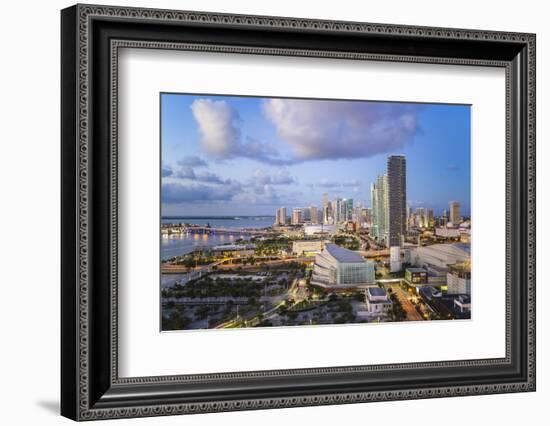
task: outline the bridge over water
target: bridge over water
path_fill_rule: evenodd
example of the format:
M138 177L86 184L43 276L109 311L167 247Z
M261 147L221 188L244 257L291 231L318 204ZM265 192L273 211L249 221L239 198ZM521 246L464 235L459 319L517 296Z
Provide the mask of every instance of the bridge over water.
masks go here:
M206 234L229 235L251 235L255 236L272 235L274 231L263 229L238 228L214 227L194 225L190 226L182 226L175 229L165 228L162 229L162 234L164 235L188 233L189 234Z

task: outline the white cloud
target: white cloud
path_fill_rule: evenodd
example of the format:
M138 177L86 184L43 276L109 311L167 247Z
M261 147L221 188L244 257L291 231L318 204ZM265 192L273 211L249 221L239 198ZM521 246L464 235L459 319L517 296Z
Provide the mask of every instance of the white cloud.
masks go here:
M199 127L199 132L201 136L201 144L208 153L217 157L224 158L231 156L240 143L240 132L239 123L240 119L237 112L229 105L224 101L213 101L209 99L197 99L192 103L191 108L194 117Z
M200 136L200 142L205 151L212 156L219 159L227 159L237 157L243 157L274 164L284 164L283 160L277 158L277 152L270 146L250 136L243 138L241 134L241 118L236 110L224 100L216 101L209 99L196 99L191 106L193 116L198 125Z
M267 119L273 123L280 139L290 145L294 153L295 161L326 159L369 157L377 154L397 151L413 140L419 130L417 116L420 106L412 104L338 101L283 99L268 99L263 102L263 112Z

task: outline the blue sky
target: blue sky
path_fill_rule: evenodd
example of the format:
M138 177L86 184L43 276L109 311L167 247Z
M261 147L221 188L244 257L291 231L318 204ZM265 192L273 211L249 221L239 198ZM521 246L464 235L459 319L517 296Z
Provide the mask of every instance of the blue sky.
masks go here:
M407 202L412 208L423 207L433 208L438 216L451 200L460 202L462 215L470 215L470 106L461 105L425 104L387 102L345 101L175 94L161 94L162 215L274 215L276 208L284 206L288 208L321 205L323 193L328 193L329 199L350 198L370 207L370 185L378 175L386 172L387 155L405 154L407 162Z

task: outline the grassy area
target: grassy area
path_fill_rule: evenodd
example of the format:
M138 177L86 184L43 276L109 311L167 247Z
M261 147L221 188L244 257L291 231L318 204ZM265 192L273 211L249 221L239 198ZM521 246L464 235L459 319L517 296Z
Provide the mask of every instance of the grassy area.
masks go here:
M258 256L271 256L278 255L282 252L280 251L290 249L291 243L288 239L282 238L270 238L268 239L258 239L254 240L256 247L255 254Z

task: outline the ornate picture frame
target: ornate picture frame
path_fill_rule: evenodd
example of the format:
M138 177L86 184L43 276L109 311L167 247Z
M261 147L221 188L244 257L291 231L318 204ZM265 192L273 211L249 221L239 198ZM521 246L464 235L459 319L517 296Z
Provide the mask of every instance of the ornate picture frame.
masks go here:
M61 338L61 414L74 420L85 420L242 410L531 391L535 390L535 34L268 17L89 5L77 5L61 11L62 87L61 155L62 227ZM354 366L327 366L322 368L123 378L118 375L117 276L118 242L117 125L118 51L122 48L210 51L232 53L359 60L499 67L506 71L506 177L506 269L506 354L504 358Z

